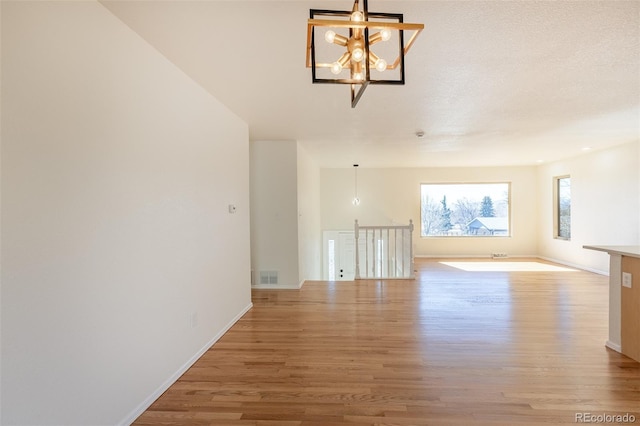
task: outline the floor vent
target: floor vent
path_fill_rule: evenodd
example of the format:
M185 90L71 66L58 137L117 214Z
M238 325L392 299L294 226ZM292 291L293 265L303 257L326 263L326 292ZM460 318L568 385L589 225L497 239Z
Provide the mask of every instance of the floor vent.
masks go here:
M260 284L263 285L271 285L278 284L278 272L276 271L260 271Z

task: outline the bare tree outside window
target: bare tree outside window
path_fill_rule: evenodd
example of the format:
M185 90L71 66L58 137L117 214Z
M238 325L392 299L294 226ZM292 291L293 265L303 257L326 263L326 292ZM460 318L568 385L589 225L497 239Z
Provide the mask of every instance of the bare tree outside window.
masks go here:
M509 204L510 198L510 183L466 183L462 184L421 184L421 236L428 237L510 236Z

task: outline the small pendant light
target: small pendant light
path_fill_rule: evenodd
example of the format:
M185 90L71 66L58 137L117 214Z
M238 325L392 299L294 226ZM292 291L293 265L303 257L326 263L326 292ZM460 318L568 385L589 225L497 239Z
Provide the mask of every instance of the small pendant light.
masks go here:
M354 178L355 186L354 195L353 202L352 200L353 205L357 206L360 204L360 200L358 197L358 193L357 188L358 190L357 179L357 172L358 164L355 164L353 165L354 169Z

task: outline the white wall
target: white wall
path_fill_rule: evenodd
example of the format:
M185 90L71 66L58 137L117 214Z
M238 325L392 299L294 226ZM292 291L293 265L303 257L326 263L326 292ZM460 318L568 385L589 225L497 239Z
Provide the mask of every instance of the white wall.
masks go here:
M537 226L536 167L457 168L390 169L369 169L361 164L358 170L358 193L361 203L358 207L351 203L354 195L354 169L321 169L321 186L322 230L353 229L354 220L358 218L360 225L406 224L412 218L414 226L415 255L420 256L487 256L497 251L513 256L536 255ZM420 238L420 183L458 183L462 182L511 182L511 218L512 236L505 238Z
M639 151L640 141L627 144L539 167L537 182L538 188L540 227L538 252L540 256L598 271L607 272L609 267L609 256L605 253L582 249L583 245L640 245L640 220L638 215L640 210L640 171ZM571 175L571 241L553 239L553 178L562 175Z
M1 220L2 204L1 179L0 181L0 310L2 305L2 256L1 252L2 248L2 222ZM0 311L0 425L2 422L2 379L1 381L2 373L2 341L1 337L2 333L2 316ZM0 3L0 100L3 98L2 89L3 91L2 78L2 27L2 3ZM0 180L2 175L2 148L2 120L0 119ZM2 102L0 101L0 118L2 117Z
M297 150L297 178L298 216L298 249L300 281L322 279L321 263L322 255L322 248L320 192L320 169L304 148L298 143Z
M298 219L297 180L297 143L293 141L252 141L250 145L251 219L251 266L254 274L253 281L254 286L260 286L260 271L278 271L278 284L270 287L298 288L300 284L298 266Z
M218 338L250 305L248 127L95 1L75 2L2 2L2 307L2 424L33 424L96 425L129 422L205 348ZM239 206L236 215L227 213L230 202Z

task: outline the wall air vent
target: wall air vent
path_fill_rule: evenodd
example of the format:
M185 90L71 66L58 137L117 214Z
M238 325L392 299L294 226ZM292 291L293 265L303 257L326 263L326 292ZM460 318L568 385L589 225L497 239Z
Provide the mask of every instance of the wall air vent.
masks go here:
M278 284L278 271L260 271L260 285L273 285Z

